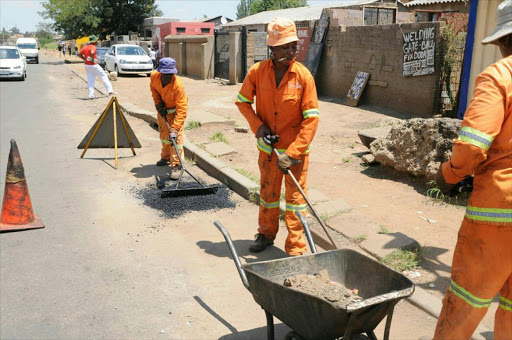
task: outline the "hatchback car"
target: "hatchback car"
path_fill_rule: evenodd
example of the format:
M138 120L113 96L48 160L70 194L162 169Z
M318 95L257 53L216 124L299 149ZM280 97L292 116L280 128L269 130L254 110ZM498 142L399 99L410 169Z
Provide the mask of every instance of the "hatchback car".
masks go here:
M104 70L105 68L105 56L109 48L107 47L97 47L97 58L99 66L101 66Z
M105 56L105 60L106 64L105 69L110 72L112 71L116 71L118 75L125 74L145 74L149 77L153 70L153 64L151 59L144 50L144 49L137 45L117 44L110 47Z
M15 46L0 46L0 78L11 78L18 79L24 81L26 78L26 57L23 56L19 49Z

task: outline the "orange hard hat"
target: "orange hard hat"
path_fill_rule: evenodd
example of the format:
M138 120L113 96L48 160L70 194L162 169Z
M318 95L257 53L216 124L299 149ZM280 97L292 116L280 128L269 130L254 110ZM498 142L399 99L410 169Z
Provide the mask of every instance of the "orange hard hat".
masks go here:
M277 17L271 21L268 25L267 30L267 46L279 46L287 44L295 41L299 41L297 35L295 23L287 18Z

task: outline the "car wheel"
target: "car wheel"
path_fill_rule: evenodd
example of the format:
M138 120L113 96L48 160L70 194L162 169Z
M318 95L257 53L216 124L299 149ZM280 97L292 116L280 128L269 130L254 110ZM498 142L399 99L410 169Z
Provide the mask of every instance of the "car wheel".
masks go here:
M117 65L115 65L115 72L116 72L118 77L122 76L121 75L120 73Z
M39 64L39 59L37 57L35 61L36 61L36 64Z
M26 72L24 72L20 78L20 81L25 81L26 77Z
M149 77L151 76L151 73L147 73L146 76Z

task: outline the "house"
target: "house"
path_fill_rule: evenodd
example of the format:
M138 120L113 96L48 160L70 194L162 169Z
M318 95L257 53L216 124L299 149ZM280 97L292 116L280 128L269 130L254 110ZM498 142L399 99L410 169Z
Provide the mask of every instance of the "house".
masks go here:
M224 25L229 22L232 22L233 20L224 16L216 16L218 17L209 18L201 21L204 22L213 22L215 25L215 30L217 30L221 28Z
M151 40L155 41L156 35L156 26L171 22L177 22L181 20L179 18L165 17L148 17L150 18L146 18L143 20L142 29L142 36L144 40Z

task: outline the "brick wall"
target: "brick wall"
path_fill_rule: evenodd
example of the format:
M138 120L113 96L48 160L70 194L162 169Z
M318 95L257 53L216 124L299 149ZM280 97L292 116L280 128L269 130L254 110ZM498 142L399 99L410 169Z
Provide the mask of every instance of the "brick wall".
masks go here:
M357 72L361 71L370 73L370 77L359 103L388 108L411 114L418 117L430 117L434 114L439 113L440 95L441 89L439 85L440 67L440 54L439 43L441 36L441 29L444 23L426 23L398 24L378 26L368 26L346 27L344 32L339 28L331 28L328 33L318 72L316 79L319 95L337 98L345 98ZM417 30L435 25L436 43L434 73L422 76L408 77L403 77L403 33Z

